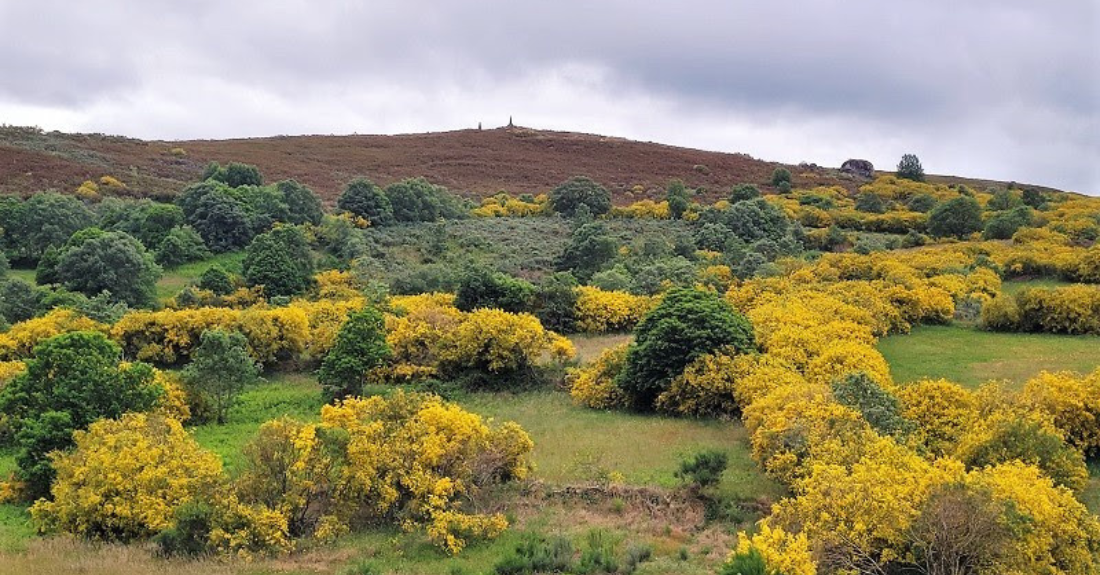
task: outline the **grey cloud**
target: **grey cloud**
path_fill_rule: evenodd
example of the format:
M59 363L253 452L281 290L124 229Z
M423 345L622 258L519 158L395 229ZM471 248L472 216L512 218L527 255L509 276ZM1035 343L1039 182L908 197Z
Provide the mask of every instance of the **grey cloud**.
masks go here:
M724 126L796 125L822 119L839 128L828 136L845 150L855 141L843 126L861 125L861 140L879 148L900 139L928 158L946 157L942 165L962 172L1100 191L1100 30L1097 4L1094 0L1006 1L985 0L744 2L723 0L542 2L425 0L230 2L0 0L0 103L57 108L84 114L88 129L109 130L140 123L147 135L248 135L321 130L443 129L465 108L480 112L488 102L526 110L555 72L575 66L600 72L590 87L555 87L554 124L591 132L582 122L603 113L603 101L662 102L662 110L703 131L712 122L716 132L743 133ZM627 135L728 149L755 152L757 142L681 133L672 121L647 125L621 124ZM291 119L247 104L260 97L300 112ZM134 101L167 115L163 120L132 105ZM219 101L215 88L233 91ZM772 140L791 141L777 131Z

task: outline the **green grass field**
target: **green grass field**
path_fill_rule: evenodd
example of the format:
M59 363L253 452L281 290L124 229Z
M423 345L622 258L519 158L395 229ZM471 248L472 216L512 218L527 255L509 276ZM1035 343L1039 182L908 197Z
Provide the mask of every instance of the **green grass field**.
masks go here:
M1014 295L1024 289L1031 288L1051 288L1064 286L1072 284L1053 278L1036 278L1038 279L1016 280L1007 280L1002 283L1002 292L1008 295Z
M8 270L9 277L20 279L34 285L35 281L36 269L13 269Z
M161 278L157 283L157 297L162 300L172 297L189 284L195 281L208 269L214 265L219 265L229 272L235 274L240 274L245 253L241 251L220 254L205 260L182 265L174 268L165 269Z
M963 326L918 326L910 334L892 336L881 339L878 346L889 364L895 381L902 383L925 378L945 378L970 387L976 387L990 380L1008 380L1018 385L1044 370L1067 370L1090 372L1100 366L1100 337L1033 334L996 333Z

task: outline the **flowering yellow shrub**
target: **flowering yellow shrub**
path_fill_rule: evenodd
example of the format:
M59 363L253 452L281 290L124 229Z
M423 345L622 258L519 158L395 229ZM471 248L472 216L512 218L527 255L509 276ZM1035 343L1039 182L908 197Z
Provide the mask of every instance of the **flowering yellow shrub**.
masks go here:
M221 308L198 308L194 309L151 311L136 311L125 314L111 329L111 337L120 344L127 356L140 360L168 364L173 364L188 358L192 349L200 342L202 332L211 329L229 329L237 319L240 311Z
M22 373L26 370L26 366L24 362L20 361L0 361L0 390L10 381L18 375Z
M591 364L570 370L567 380L569 384L571 396L576 403L595 409L609 409L627 406L626 394L614 384L614 380L624 367L628 344L622 344L604 350Z
M859 413L834 401L827 386L809 384L808 385L779 387L748 406L744 411L745 424L750 433L753 456L772 477L789 485L806 474L812 449L827 442L838 441L854 445L859 444L870 429Z
M978 417L978 403L973 394L958 384L942 379L938 380L925 380L904 386L897 392L902 405L902 416L918 425L917 439L934 454L943 455L954 452L957 445L962 436Z
M1026 383L1021 393L1021 401L1033 411L1050 417L1052 422L1064 435L1068 443L1087 453L1092 453L1100 448L1100 369L1086 377L1070 372L1043 372Z
M391 516L397 510L404 518L403 527L409 529L426 524L431 540L452 553L458 553L465 545L467 536L495 536L507 525L502 516L467 515L459 507L462 498L480 485L525 477L529 469L528 457L533 445L526 433L513 423L491 430L478 416L433 396L398 393L388 397L355 398L323 407L321 428L337 430L347 434L345 462L337 474L340 498L332 508L337 515L368 512L379 517Z
M671 214L669 206L667 201L656 202L646 199L631 204L627 206L612 206L609 216L615 218L642 219L671 219Z
M57 476L52 488L53 501L42 499L31 508L32 516L41 529L63 531L87 537L120 540L148 537L170 526L175 508L193 498L212 494L221 480L221 463L218 457L201 449L177 420L160 416L130 412L118 420L101 420L90 425L88 430L74 432L75 450L55 455L53 463Z
M317 288L317 298L323 300L348 300L362 297L362 286L358 279L355 275L348 271L328 270L319 273L314 276Z
M443 335L438 355L441 364L452 368L485 370L491 373L511 372L536 364L540 356L549 348L551 332L546 332L537 318L529 314L514 314L495 309L478 309L464 315L460 323L452 330Z
M1062 575L1095 573L1100 566L1096 550L1100 545L1100 523L1068 489L1057 487L1035 467L1018 462L1011 462L974 471L968 475L967 483L989 490L996 499L1011 503L1013 509L1028 526L1014 541L1015 553L1009 558L1015 564L996 572L1009 573L1048 573Z
M294 359L304 353L309 335L309 321L304 310L292 307L277 307L275 308L250 308L242 311L237 319L235 327L248 339L249 353L254 359L265 364L270 364L280 360Z
M189 420L191 415L187 394L184 390L180 377L177 373L159 370L154 370L154 384L161 387L163 391L158 399L154 411L159 414L183 423Z
M344 300L322 300L316 301L294 300L289 307L299 310L304 313L308 321L308 335L305 348L305 355L312 359L320 359L328 352L335 343L336 336L351 312L360 311L366 304L366 300L361 298Z
M541 194L534 198L534 202L525 201L502 193L483 200L478 208L471 210L471 214L476 217L526 217L544 215L550 211L548 204L548 196Z
M631 330L656 304L655 298L644 296L638 296L619 291L606 291L590 286L577 287L578 298L575 307L578 330L585 333L601 333Z
M772 519L780 526L800 525L806 537L827 547L843 549L883 562L903 558L909 529L930 491L936 486L963 478L962 465L948 460L936 466L906 448L885 439L849 469L836 465L816 465L809 476L798 484L800 496L777 503Z
M816 575L817 568L812 556L809 541L804 533L791 534L778 527L772 528L766 522L760 525L760 531L750 536L742 532L738 534L738 544L735 553L748 553L754 550L760 553L769 569L785 575Z
M80 331L96 331L107 334L108 327L68 309L58 308L43 316L15 324L6 333L0 333L0 360L16 360L29 357L34 347L43 340L65 333Z
M743 364L737 364L735 349L727 353L703 354L687 366L682 374L673 379L669 388L658 397L655 404L659 410L683 415L702 416L730 416L740 412L734 393L737 378L741 373Z
M208 538L208 545L216 552L225 555L234 555L239 558L247 560L259 555L278 554L291 551L294 546L289 533L286 515L278 511L261 504L244 504L233 494L215 496L212 507L211 528Z

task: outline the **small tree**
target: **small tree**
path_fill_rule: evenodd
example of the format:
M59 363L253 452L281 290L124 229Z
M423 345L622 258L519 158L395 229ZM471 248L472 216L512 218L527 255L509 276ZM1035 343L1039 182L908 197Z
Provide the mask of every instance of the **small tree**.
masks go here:
M200 235L191 226L178 226L168 232L157 248L156 260L160 265L170 267L201 260L210 257L210 253Z
M725 349L730 353L743 353L755 349L754 337L751 324L716 293L691 289L679 288L667 292L659 305L642 320L635 332L635 341L629 348L625 367L616 379L616 385L627 393L636 409L650 410L656 397L667 389L673 379L683 373L685 367L701 355Z
M772 185L778 188L785 184L788 190L790 185L792 184L792 176L790 171L783 167L778 167L773 171L771 179Z
M365 218L374 226L382 226L391 224L394 220L392 205L387 195L377 185L365 178L357 178L348 184L338 200L337 207L354 215Z
M1022 227L1031 225L1033 219L1031 207L1021 205L1006 211L998 212L986 221L983 232L983 239L1009 239Z
M855 208L859 211L880 214L886 212L886 202L879 196L872 192L862 192L856 197Z
M309 188L293 180L283 180L274 185L282 196L287 208L289 222L298 225L308 223L319 226L324 215L324 211L320 198Z
M907 201L906 206L909 210L922 213L927 213L936 207L938 202L934 196L925 193L923 194L919 194L914 196Z
M608 234L605 226L600 222L585 223L574 230L571 235L569 243L557 261L557 270L571 271L575 277L585 282L615 257L617 249L617 242Z
M688 209L690 205L688 192L684 184L681 180L673 180L668 186L666 198L669 206L670 213L673 219L681 219L683 215Z
M443 187L432 184L423 177L403 180L387 186L384 192L390 202L395 220L401 222L431 222L442 218L457 219L466 215L460 201Z
M304 234L300 228L292 226L282 226L256 237L248 247L243 262L243 272L246 282L251 286L262 285L266 297L291 296L303 293L313 285L313 266L311 253Z
M559 213L566 217L573 217L580 205L586 205L593 216L597 216L607 213L611 207L611 198L609 192L602 186L589 178L582 176L577 176L561 184L550 193L550 202L555 212Z
M455 305L459 310L470 311L480 308L493 308L514 313L527 311L531 309L535 294L535 288L529 282L481 267L474 267L462 277L456 294Z
M899 162L896 175L901 178L919 182L923 182L925 178L924 170L918 157L913 154L904 154Z
M912 432L914 425L900 416L901 410L899 400L864 372L855 372L832 383L833 394L838 402L859 411L866 421L879 433L901 438Z
M568 272L559 272L546 277L539 285L536 300L536 314L543 326L561 333L570 333L574 331L576 320L576 304L578 297L576 290L579 282Z
M226 424L229 411L245 387L259 380L260 369L248 354L248 346L246 338L240 333L217 330L207 330L202 333L201 342L193 351L191 363L183 370L183 380L190 390L200 395L211 408L217 424Z
M932 236L941 237L951 236L962 238L982 229L981 207L975 198L965 196L960 196L940 204L930 212L928 228Z
M754 199L761 196L759 189L755 186L750 184L740 184L732 188L731 194L729 200L732 205L740 202Z
M233 292L235 288L232 276L223 268L219 265L215 264L202 273L199 279L198 288L208 290L219 296L223 296Z
M0 393L0 412L7 416L17 434L19 476L27 485L27 492L33 499L47 494L53 473L48 461L48 453L71 446L73 432L100 418L115 418L126 412L148 410L154 405L162 390L153 381L154 373L150 366L140 363L121 365L121 349L103 334L96 332L73 332L47 339L34 348L33 357L27 360L26 371L11 381Z
M386 342L383 315L375 309L368 307L361 311L352 313L337 335L336 342L324 359L317 376L327 400L342 399L360 393L370 370L383 364L392 354Z
M1038 190L1031 188L1023 190L1022 197L1023 203L1037 210L1041 210L1045 207L1047 199L1045 195Z

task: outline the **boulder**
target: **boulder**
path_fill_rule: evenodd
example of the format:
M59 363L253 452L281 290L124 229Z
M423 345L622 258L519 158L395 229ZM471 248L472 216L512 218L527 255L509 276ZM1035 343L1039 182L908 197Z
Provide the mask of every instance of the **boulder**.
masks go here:
M841 165L841 172L851 174L861 178L870 179L874 177L874 166L870 161L859 159L848 159Z

